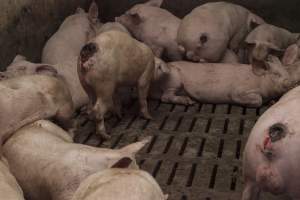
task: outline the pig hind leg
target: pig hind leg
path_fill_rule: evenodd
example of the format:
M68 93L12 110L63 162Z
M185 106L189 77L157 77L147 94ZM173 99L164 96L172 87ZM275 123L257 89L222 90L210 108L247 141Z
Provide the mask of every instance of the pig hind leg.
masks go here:
M152 76L154 68L154 64L152 61L150 64L149 62L147 69L138 80L138 84L137 89L138 89L138 93L140 108L142 116L146 119L152 119L152 118L149 112L148 107L147 99L149 91L152 78Z
M260 190L258 186L253 182L247 182L245 185L244 190L242 196L242 200L259 200L260 194Z

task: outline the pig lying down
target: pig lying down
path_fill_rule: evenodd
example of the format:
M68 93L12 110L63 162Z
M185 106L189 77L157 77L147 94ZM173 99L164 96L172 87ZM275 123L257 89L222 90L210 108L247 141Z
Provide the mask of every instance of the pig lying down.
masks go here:
M74 195L73 200L168 200L168 195L163 195L163 194L159 186L155 180L151 175L146 172L141 170L127 169L122 169L108 169L98 173L93 174L84 181Z
M67 17L59 29L47 42L43 50L42 57L42 62L54 65L55 68L60 75L63 76L71 93L74 106L77 109L87 104L88 102L88 97L81 85L78 77L77 70L77 59L79 55L81 49L86 43L89 39L94 37L101 26L101 24L98 20L98 8L94 1L90 6L88 14L83 10L79 8L76 14L71 16Z
M124 14L120 17L116 17L116 21L124 25L131 33L134 37L148 45L152 50L157 57L163 56L172 61L182 60L183 56L179 49L176 41L177 33L181 20L166 10L161 8L160 7L164 0L151 0L143 4L138 4L134 6Z
M243 166L245 182L245 186L242 200L258 200L261 191L266 191L275 194L288 194L292 199L296 200L300 199L300 166L299 162L300 160L300 134L299 136L300 126L299 115L300 111L299 107L300 99L300 87L297 87L281 98L280 101L273 106L262 115L252 130L245 149L244 156Z
M275 194L287 194L295 200L300 199L299 183L300 177L299 159L300 152L299 119L300 87L298 86L283 96L278 102L262 115L254 127L251 132L245 148L243 166L245 182L245 187L242 200L254 200L259 199L260 191L266 191ZM292 68L300 67L299 53L300 51L298 45L292 45L287 49L283 59ZM295 72L293 76L298 76ZM299 85L299 79L297 83Z
M222 103L238 104L253 107L259 107L266 101L279 97L297 84L300 80L300 65L296 63L295 65L283 66L277 57L269 56L269 60L264 63L270 68L261 76L259 76L254 73L251 65L233 64L194 63L186 62L172 62L165 65L160 65L156 68L155 77L156 81L160 81L160 86L163 93L161 96L161 101L189 105L194 103L193 99L202 102L213 103L217 104ZM188 96L178 96L177 93L182 89ZM291 54L287 52L286 54Z
M151 117L148 111L147 100L148 92L153 75L154 69L154 56L150 48L134 39L129 35L123 32L117 31L108 31L101 34L87 44L82 50L78 62L78 73L82 84L89 97L92 107L92 113L95 118L97 124L96 133L105 138L110 138L106 133L104 122L104 116L109 110L120 116L120 108L115 108L119 106L115 93L116 89L121 86L137 86L141 113L145 118L150 119Z
M97 4L93 1L87 14L82 8L78 8L75 14L70 16L66 18L59 28L57 32L48 40L43 50L42 57L42 62L50 64L57 64L62 62L66 60L74 59L74 56L78 56L81 49L88 40L89 38L93 38L96 34L96 30L102 25L98 20L98 8ZM74 68L76 69L76 64Z
M23 194L22 190L18 184L15 178L11 173L9 169L8 163L4 157L1 157L0 160L0 195L1 193L0 199L7 200L24 200Z
M99 148L73 143L71 137L66 132L56 125L48 121L41 120L20 129L7 141L3 147L5 156L6 156L11 167L11 171L15 175L23 189L26 198L33 200L71 200L79 185L90 175L114 166L115 164L120 165L119 160L130 160L130 168L138 169L135 159L135 154L150 140L148 139L132 144L117 150Z
M0 120L0 138L1 144L13 134L17 130L23 126L37 120L55 118L61 126L67 129L72 127L71 121L73 113L73 106L70 94L64 82L60 77L53 75L36 74L34 75L27 75L0 81ZM46 66L36 67L36 73L53 73L44 67Z
M287 30L268 24L263 24L254 29L247 37L245 41L248 47L249 53L249 62L255 64L263 64L262 62L266 59L268 55L272 55L277 56L277 55L282 56L287 47L291 45L296 43L300 36L300 34L296 33L292 33Z
M207 3L196 8L189 14L183 18L178 30L177 41L180 46L181 51L186 52L187 59L197 62L201 61L208 62L219 62L224 55L227 48L237 52L248 33L252 30L252 24L263 24L264 22L261 18L252 13L248 10L240 6L234 4L223 2L216 2L214 3Z

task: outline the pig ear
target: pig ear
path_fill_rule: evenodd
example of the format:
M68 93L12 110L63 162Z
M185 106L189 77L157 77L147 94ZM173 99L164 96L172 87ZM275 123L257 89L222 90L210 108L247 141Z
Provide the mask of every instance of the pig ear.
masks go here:
M37 66L35 71L36 71L37 74L46 74L55 76L59 73L57 71L53 66L49 65L40 65L38 66Z
M93 1L90 6L88 13L89 19L94 23L96 23L98 19L99 13L98 5L97 5L95 1Z
M76 14L81 14L85 13L85 10L80 7L79 6L76 10Z
M163 0L151 0L143 4L146 5L157 7L161 7L161 6L163 2Z
M294 63L298 60L299 52L299 47L295 44L290 46L286 49L286 50L282 59L282 61L283 65L288 66L286 65L290 65Z
M128 157L125 157L121 159L111 166L111 168L128 168L133 161L132 159Z
M263 19L256 15L252 14L250 14L248 20L248 26L250 31L255 29L257 27L262 24L265 24L265 21Z
M140 14L136 11L130 10L128 13L130 16L132 20L132 22L136 25L140 24L142 22L142 18Z
M18 56L17 54L13 61L13 63L21 61L26 61L27 60L25 56L21 55L18 54Z

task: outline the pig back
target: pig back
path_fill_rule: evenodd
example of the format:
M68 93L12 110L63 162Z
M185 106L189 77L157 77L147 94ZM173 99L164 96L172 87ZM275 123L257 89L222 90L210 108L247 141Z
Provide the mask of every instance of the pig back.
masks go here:
M95 40L98 46L98 52L97 63L99 67L96 69L102 71L101 73L105 72L107 76L116 77L116 82L124 84L132 84L136 83L137 79L144 73L151 63L154 63L154 56L150 48L144 44L136 40L127 34L122 32L116 31L109 31L101 34ZM154 64L152 67L154 68Z
M1 196L0 198L4 200L24 200L23 194L22 190L18 184L15 178L11 173L8 166L7 162L3 156L0 160L0 192Z
M80 186L74 195L73 200L112 200L140 199L147 200L165 200L166 198L163 194L159 186L153 178L149 174L145 172L140 170L124 169L119 169L108 169L98 173L92 175L85 180Z

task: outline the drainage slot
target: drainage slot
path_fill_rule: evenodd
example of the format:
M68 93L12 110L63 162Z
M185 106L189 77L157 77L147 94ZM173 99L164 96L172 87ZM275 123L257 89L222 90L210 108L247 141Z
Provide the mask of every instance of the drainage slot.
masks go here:
M168 120L168 118L170 117L166 116L163 121L159 128L159 130L162 130L163 129L165 125L167 120Z
M228 117L225 121L224 125L223 134L226 134L228 131L229 120Z
M212 123L212 118L209 118L205 129L205 133L209 133L210 128Z
M169 150L171 145L172 145L174 138L174 136L171 136L167 143L167 144L163 152L163 154L169 153L168 152Z
M178 131L178 129L180 126L182 122L183 118L182 115L178 120L174 129L172 130L174 131Z
M147 153L150 153L156 141L158 136L154 136L150 144L149 145L148 150L147 148Z
M123 135L124 134L120 135L117 139L111 146L112 149L116 148L116 147L119 143L121 140L123 136Z
M245 122L244 119L241 119L240 122L239 131L239 135L243 135L244 127Z
M236 187L237 181L238 168L236 165L233 170L233 172L232 176L230 189L231 191L235 191Z
M183 155L187 145L188 141L188 137L187 136L184 140L184 141L181 147L180 151L178 155L181 156Z
M201 142L200 148L199 148L197 156L200 157L203 155L204 145L205 147L206 140L204 137Z
M221 139L219 145L218 154L218 158L222 158L223 151L224 147L224 139Z
M219 165L215 165L213 169L209 185L209 188L212 189L214 188L217 174L218 166Z
M170 175L167 181L167 185L171 185L175 176L177 168L178 168L178 163L176 162L173 167Z
M242 144L241 140L239 140L237 141L236 152L236 159L240 159L241 150L241 146Z
M153 177L155 178L162 164L162 163L161 159L160 162L159 160L155 167L152 173Z
M194 163L192 166L191 171L189 175L188 180L186 186L187 187L191 187L193 183L194 177L196 172L197 164Z
M197 121L197 119L198 118L194 117L191 123L190 127L188 131L191 132L192 132Z

